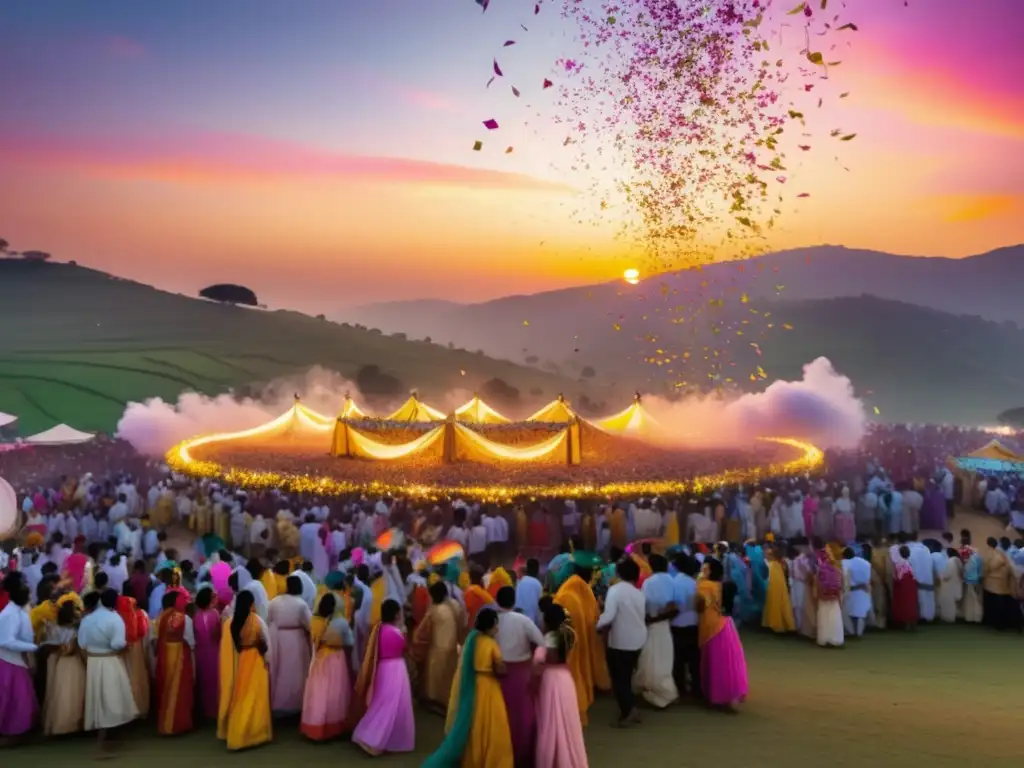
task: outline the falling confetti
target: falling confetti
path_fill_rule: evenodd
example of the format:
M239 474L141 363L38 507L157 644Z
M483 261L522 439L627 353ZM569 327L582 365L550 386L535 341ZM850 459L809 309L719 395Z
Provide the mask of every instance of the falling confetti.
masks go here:
M500 77L503 76L503 72L498 63L496 59L493 62L493 71L495 75Z
M489 130L495 130L499 128L498 122L494 119L489 119L482 122L483 126Z
M472 149L475 151L479 151L481 150L483 146L483 142L478 140L474 142Z

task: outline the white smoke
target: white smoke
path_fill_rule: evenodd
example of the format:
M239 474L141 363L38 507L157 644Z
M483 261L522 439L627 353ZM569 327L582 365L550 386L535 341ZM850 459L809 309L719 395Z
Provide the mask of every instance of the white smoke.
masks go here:
M821 357L805 366L801 381L775 381L761 393L746 394L730 400L712 397L694 397L675 402L647 395L643 400L644 408L662 428L646 438L660 444L684 447L742 445L759 436L802 437L821 447L849 447L857 444L865 433L866 417L863 403L855 397L850 380L836 372L828 359ZM295 394L300 394L305 405L326 416L337 415L347 393L358 397L358 388L339 374L317 367L300 376L274 380L256 398L240 398L231 393L213 397L186 392L173 404L156 397L141 403L129 403L118 425L116 433L144 454L161 455L183 439L206 433L237 431L252 428L279 416L292 405ZM469 400L473 391L458 387L429 403L446 413Z
M642 399L644 407L663 429L657 431L656 442L685 445L736 445L764 436L803 438L821 447L853 447L865 434L866 416L863 402L856 397L850 379L836 372L828 358L820 357L805 366L801 381L774 381L762 392L741 395L733 399L696 397L674 402L655 397Z
M346 394L357 395L357 387L338 373L315 366L303 375L278 379L270 383L254 398L242 397L229 393L213 397L191 392L183 393L176 403L169 403L159 398L151 398L142 403L130 402L117 426L117 436L128 441L141 453L159 456L181 441L200 434L239 431L258 426L279 416L293 404L295 395L300 394L303 403L313 410L327 416L333 416L340 412Z

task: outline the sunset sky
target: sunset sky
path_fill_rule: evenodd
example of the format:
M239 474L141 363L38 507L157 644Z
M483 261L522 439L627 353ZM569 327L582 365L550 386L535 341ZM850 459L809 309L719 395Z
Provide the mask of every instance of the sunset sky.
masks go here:
M16 248L33 249L190 295L210 282L243 282L270 304L326 313L368 301L428 297L471 300L615 278L633 263L598 225L573 223L575 180L564 173L567 152L546 120L541 78L553 75L556 58L573 55L572 25L559 18L552 0L534 17L532 0L494 0L485 14L470 0L219 0L9 0L0 5L0 169L0 234ZM834 243L915 255L965 256L1024 240L1024 0L879 0L847 0L843 15L861 30L846 36L827 91L851 93L813 118L824 134L794 168L788 187L811 194L788 205L771 247ZM524 97L515 101L505 87L484 88L495 54ZM858 138L843 145L828 138L828 128L839 127ZM494 117L503 127L489 135L480 121Z

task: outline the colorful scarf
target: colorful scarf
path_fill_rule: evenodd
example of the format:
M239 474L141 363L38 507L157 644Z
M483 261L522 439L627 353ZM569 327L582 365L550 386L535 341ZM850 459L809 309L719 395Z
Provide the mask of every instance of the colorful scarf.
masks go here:
M843 590L843 581L841 571L834 561L828 550L824 549L817 552L818 576L818 600L839 600Z

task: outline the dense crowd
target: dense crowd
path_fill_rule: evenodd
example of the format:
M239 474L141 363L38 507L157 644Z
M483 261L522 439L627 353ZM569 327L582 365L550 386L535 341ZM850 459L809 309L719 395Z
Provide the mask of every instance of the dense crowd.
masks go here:
M979 442L959 431L893 429L873 431L859 452L831 453L821 476L771 479L755 488L721 487L701 496L607 501L533 501L501 507L455 500L439 504L388 498L330 498L237 488L175 475L114 443L61 454L21 451L16 475L24 527L0 555L0 737L96 731L104 750L106 735L133 721L150 717L160 735L186 732L207 718L232 751L269 742L282 717L298 716L302 733L313 741L346 737L370 754L411 751L415 744L414 701L445 715L446 740L426 764L586 766L582 733L596 692L611 691L619 707L616 728L638 725L637 696L656 708L688 700L734 709L747 695L746 665L738 628L753 626L806 636L822 647L840 645L868 629L911 628L931 621L987 624L996 629L1020 629L1024 543L1012 524L1021 500L1015 475L964 478L944 462L960 441ZM969 532L947 531L958 499L1010 520L1006 536L975 547Z

